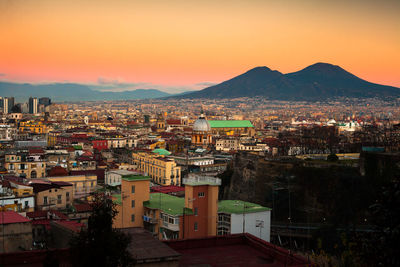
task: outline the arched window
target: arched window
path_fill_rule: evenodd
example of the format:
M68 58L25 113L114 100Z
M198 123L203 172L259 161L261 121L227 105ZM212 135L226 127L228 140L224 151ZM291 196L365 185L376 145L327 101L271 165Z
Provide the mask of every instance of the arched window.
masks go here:
M31 178L37 178L37 172L33 170L31 173Z

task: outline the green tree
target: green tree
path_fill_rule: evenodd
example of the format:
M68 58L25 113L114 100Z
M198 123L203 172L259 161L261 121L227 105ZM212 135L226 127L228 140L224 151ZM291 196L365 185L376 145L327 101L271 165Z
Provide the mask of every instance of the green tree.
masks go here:
M117 214L114 202L103 193L98 193L93 196L94 199L91 205L92 207L92 213L88 221L88 227L80 232L77 236L72 239L71 244L71 248L72 260L75 266L102 266L106 267L110 266L130 266L134 264L134 261L127 249L130 242L130 237L117 229L112 228L113 220Z

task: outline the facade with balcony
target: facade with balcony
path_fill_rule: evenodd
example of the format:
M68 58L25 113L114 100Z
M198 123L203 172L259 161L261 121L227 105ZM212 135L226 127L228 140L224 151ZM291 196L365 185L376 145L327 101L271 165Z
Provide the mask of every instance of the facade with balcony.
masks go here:
M173 159L169 159L161 155L153 153L142 152L134 152L132 155L133 163L136 167L137 170L147 174L149 176L150 176L153 182L164 186L171 185L181 185L181 169L176 163Z

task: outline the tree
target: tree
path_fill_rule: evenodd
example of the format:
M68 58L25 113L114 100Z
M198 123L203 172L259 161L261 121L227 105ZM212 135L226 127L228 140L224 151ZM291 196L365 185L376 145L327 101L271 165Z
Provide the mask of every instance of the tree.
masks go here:
M74 266L102 266L106 267L110 266L128 266L133 265L134 261L127 249L130 242L130 237L117 229L112 228L113 220L117 214L115 204L103 193L98 193L93 196L94 199L91 205L92 207L92 213L88 221L88 227L80 232L77 236L72 239L71 244L71 253Z

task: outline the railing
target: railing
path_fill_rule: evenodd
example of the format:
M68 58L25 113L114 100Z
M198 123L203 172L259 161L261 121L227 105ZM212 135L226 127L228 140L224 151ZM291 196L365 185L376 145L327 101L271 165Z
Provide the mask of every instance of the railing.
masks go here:
M191 177L187 178L183 178L182 181L183 184L194 183L206 183L218 185L221 185L221 179L212 177L204 176L198 176L192 175Z
M153 224L157 224L157 220L154 218L147 216L143 215L143 221L146 222Z
M172 231L177 231L181 230L179 228L179 224L174 224L163 221L163 227L168 229Z

